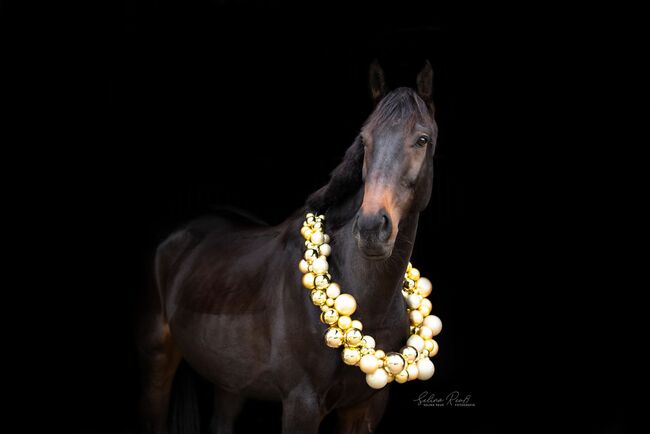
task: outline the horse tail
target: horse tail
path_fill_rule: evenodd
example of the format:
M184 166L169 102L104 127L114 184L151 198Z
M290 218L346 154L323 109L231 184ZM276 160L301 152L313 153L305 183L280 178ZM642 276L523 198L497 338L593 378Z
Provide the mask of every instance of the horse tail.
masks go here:
M170 407L169 422L170 434L199 434L201 427L201 421L199 405L199 385L200 379L197 373L194 372L184 360L180 365L176 373L174 380L170 402Z

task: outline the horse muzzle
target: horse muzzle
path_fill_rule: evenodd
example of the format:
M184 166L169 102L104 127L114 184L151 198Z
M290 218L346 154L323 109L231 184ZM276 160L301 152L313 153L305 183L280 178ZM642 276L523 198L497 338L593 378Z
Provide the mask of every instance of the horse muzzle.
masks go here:
M394 244L392 219L386 210L382 209L373 213L364 213L362 209L357 215L353 228L353 232L357 242L358 247L361 253L366 259L373 260L381 260L386 259L391 256Z

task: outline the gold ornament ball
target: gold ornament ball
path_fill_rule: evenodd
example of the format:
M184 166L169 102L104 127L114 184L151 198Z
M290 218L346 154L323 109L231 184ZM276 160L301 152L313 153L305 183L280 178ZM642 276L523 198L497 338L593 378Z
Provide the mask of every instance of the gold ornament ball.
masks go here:
M382 350L376 350L375 353L376 358L383 362L382 359L386 358L385 357L385 352Z
M339 319L339 315L337 311L333 309L328 309L321 313L321 314L320 318L323 323L330 325L337 323L338 319Z
M370 374L366 374L366 381L369 386L375 389L380 389L384 387L388 382L388 375L385 370L381 369L377 369L377 370Z
M346 330L350 328L352 324L352 319L348 316L340 316L338 320L338 325L342 330Z
M347 345L352 346L357 346L361 343L363 336L360 330L359 330L355 328L351 328L346 331L345 336L345 341Z
M422 296L418 295L420 294L409 294L406 299L407 305L410 309L417 309L420 307L422 300Z
M433 332L430 328L426 326L423 326L419 328L419 330L418 334L425 340L430 339L433 337Z
M416 359L418 355L418 353L417 349L411 346L405 346L400 351L408 363L413 363Z
M325 243L324 243L319 246L319 253L324 256L329 256L331 253L331 247L329 244Z
M342 353L342 358L345 364L350 365L355 365L360 361L361 357L360 351L358 349L354 348L345 348Z
M429 352L428 356L431 357L435 356L438 352L439 350L439 346L436 340L432 339L430 339L425 341L425 346L426 348Z
M302 279L302 283L305 288L310 289L314 289L315 285L315 276L313 273L309 272L305 274L304 274Z
M301 235L307 240L309 240L313 232L309 227L310 226L303 226L300 231Z
M430 280L424 277L420 277L417 283L416 287L419 294L424 297L428 297L431 294L432 290L432 284Z
M423 358L417 362L418 378L420 380L425 381L429 379L434 375L435 368L432 362L429 358Z
M326 292L328 297L334 299L336 299L340 294L341 290L340 286L336 283L332 282L327 288Z
M323 223L320 221L318 221L314 223L313 228L316 231L322 231L323 229Z
M391 352L386 355L385 361L385 365L388 370L391 374L397 374L404 370L406 364L405 360L402 355L394 352Z
M372 336L368 335L365 335L362 340L362 346L367 347L365 348L370 348L374 349L376 344L375 340Z
M406 368L399 373L395 375L395 381L398 383L402 384L407 382L409 378L408 375Z
M327 272L329 268L329 266L327 260L325 256L320 256L312 262L312 269L315 274L323 274Z
M315 287L318 289L325 289L329 286L330 282L330 278L326 275L316 275L314 281Z
M415 287L415 282L411 279L405 279L404 283L403 284L403 288L409 292L413 291Z
M324 234L324 241L323 239L324 243L325 243L329 244L330 240L330 236L328 234Z
M424 319L423 324L431 329L433 333L433 336L437 336L441 331L442 327L442 324L440 318L434 315L429 315Z
M303 259L299 262L299 269L302 273L306 273L310 270L308 270L309 265L307 261Z
M357 307L356 301L352 295L348 294L341 294L336 298L335 303L335 308L340 314L345 315L351 316L355 311Z
M420 273L418 269L413 267L412 267L409 272L408 274L409 274L410 279L417 281L419 278L420 280Z
M371 374L371 373L375 372L378 366L378 361L375 356L370 354L366 354L361 357L359 364L361 371L367 374Z
M408 376L408 381L417 379L419 374L418 369L416 364L409 364L407 368Z
M311 263L316 259L318 258L318 251L314 249L309 249L305 251L304 258L306 260L310 263Z
M352 323L352 327L356 328L360 330L363 330L363 326L361 322L362 321L357 320L353 320Z
M418 335L412 335L408 338L407 343L407 345L410 346L414 347L418 352L424 349L424 342L423 338Z
M311 234L310 241L315 244L318 245L322 244L324 240L324 236L323 232L319 231L316 231Z
M312 302L315 305L322 306L325 302L327 297L324 291L316 289L313 289L310 294Z
M330 298L329 297L326 301L327 306L332 307L334 306L334 299Z
M420 325L423 321L424 317L422 313L418 310L413 310L409 312L409 319L412 325L416 326Z
M326 332L324 338L325 336L325 342L327 346L332 348L336 348L340 347L343 343L343 332L338 328L334 327L330 327Z
M432 304L430 300L424 297L419 308L417 309L422 313L423 317L425 317L429 315L432 309Z

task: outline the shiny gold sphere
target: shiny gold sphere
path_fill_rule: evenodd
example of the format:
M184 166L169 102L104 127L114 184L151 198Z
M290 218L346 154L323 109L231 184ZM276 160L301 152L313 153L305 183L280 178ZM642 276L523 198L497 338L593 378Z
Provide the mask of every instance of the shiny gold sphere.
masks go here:
M327 306L332 307L334 306L335 302L335 300L331 298L328 298L326 301Z
M319 251L320 254L324 256L329 256L331 253L331 246L325 242L318 247Z
M363 336L360 330L359 330L355 328L349 328L345 333L345 341L348 346L353 346L351 347L357 346L361 343Z
M408 373L405 369L400 372L401 373L395 374L395 381L398 383L402 384L407 382L408 380Z
M375 353L376 358L381 360L385 358L385 352L382 350L376 350Z
M439 345L436 340L432 339L425 341L425 346L429 351L429 357L433 357L434 356L438 353L439 349ZM427 342L431 342L432 343L428 345L431 346L431 349L428 348L427 343Z
M299 262L299 269L302 273L306 273L310 270L308 270L309 265L307 261L303 259Z
M411 325L416 326L420 325L423 322L424 318L423 313L418 310L413 310L409 312L409 319L411 323Z
M362 340L361 345L368 348L372 348L374 349L376 345L375 339L371 336L369 335L365 335Z
M426 326L423 326L419 328L418 334L425 340L433 338L433 332L430 328Z
M301 235L307 240L309 240L313 232L310 227L306 226L303 226L300 230Z
M323 239L324 243L325 243L329 244L330 240L330 236L328 234L324 234L324 241Z
M310 241L313 243L317 245L321 245L322 244L324 240L324 236L323 232L319 231L315 231L311 234Z
M310 294L312 302L315 305L320 306L324 304L326 300L326 295L324 291L317 289L313 289Z
M404 357L407 363L413 363L416 359L418 355L418 352L416 348L410 346L406 346L401 349L401 353Z
M323 323L330 325L337 323L338 319L339 319L339 315L337 311L333 309L328 309L324 311L321 314L320 318Z
M342 294L336 298L335 303L335 309L341 314L350 316L356 311L357 305L356 301L352 295L348 294Z
M345 364L350 365L355 365L359 362L361 358L361 354L358 348L345 348L342 352L342 358Z
M338 320L338 325L342 330L346 330L350 328L352 324L352 319L348 316L340 316Z
M323 223L320 221L318 221L314 223L313 228L314 231L323 231L324 227Z
M317 216L317 219L323 222L326 220L326 219L325 215L321 214Z
M369 354L374 355L375 351L374 348L364 347L366 346L361 346L360 349L362 355L367 355Z
M326 292L329 298L335 299L340 295L341 291L339 284L332 282L327 288Z
M415 280L415 281L419 279L420 277L420 273L418 269L412 267L408 273L409 274L409 278Z
M309 272L305 274L304 274L302 278L302 283L305 288L310 289L314 289L315 285L315 276L313 273Z
M360 330L363 330L363 326L361 322L362 321L357 320L353 320L352 323L352 327L356 328Z
M419 308L417 309L422 313L423 317L425 317L429 315L432 309L432 304L430 300L424 297Z
M319 255L317 250L315 249L309 249L305 251L304 258L306 260L310 263L311 263L316 259L317 259Z
M315 217L314 215L310 213L311 214L307 214L306 219L306 223L311 226L312 225L315 223Z
M406 303L409 309L417 309L420 307L423 297L418 294L413 293L415 294L409 294L406 299Z
M386 355L385 362L385 366L391 374L397 374L401 372L401 371L405 369L406 363L404 358L400 353L391 352Z
M340 347L343 343L343 332L338 328L334 327L330 327L326 332L324 336L325 342L327 346L332 348L336 348Z
M408 292L411 292L415 290L415 285L416 287L415 281L411 279L405 279L403 284L403 288Z
M317 275L314 280L314 284L317 289L326 289L330 284L330 280L328 276L326 275Z

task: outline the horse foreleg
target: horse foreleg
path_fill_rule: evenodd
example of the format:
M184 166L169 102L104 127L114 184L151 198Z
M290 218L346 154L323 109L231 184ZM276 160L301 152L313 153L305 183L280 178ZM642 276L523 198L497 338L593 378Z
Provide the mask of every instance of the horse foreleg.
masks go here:
M140 404L140 410L143 433L160 434L168 432L167 421L169 402L174 375L182 358L174 347L168 324L158 321L151 321L149 325L143 329L139 337L139 349L142 377L142 392Z
M240 413L242 409L244 401L243 397L239 395L227 392L216 386L215 385L214 398L214 410L211 423L211 434L232 434L234 431L234 424L237 417Z
M309 386L296 388L282 401L283 410L282 419L282 434L293 434L297 433L306 434L317 434L323 415L322 409L316 394Z
M337 409L337 421L336 434L365 434L374 432L384 412L388 398L388 388L385 389L375 394L367 400L353 406L345 407Z

